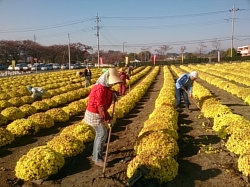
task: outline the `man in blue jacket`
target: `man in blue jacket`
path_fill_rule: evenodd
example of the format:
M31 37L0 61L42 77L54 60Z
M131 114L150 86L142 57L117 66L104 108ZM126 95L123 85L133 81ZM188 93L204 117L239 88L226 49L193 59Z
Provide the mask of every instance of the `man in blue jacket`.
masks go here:
M183 74L177 79L175 87L176 87L176 106L177 110L179 110L181 101L181 95L183 95L184 103L185 103L185 107L187 112L192 112L189 109L189 107L190 103L188 98L191 98L192 96L192 92L194 80L196 80L198 77L198 73L195 71L194 71L189 74L187 73Z

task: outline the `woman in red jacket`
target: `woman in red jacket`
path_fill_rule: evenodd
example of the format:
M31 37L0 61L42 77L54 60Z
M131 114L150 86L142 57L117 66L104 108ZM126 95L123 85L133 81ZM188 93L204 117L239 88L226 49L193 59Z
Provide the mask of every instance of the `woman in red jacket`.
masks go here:
M119 91L119 95L125 95L126 91L126 79L130 80L129 79L129 78L127 74L125 73L125 69L124 68L120 68L119 73L119 75L121 79L121 80L124 82L120 83Z
M94 86L92 88L90 93L87 107L85 112L84 121L95 129L96 134L93 146L92 159L95 163L95 164L99 166L104 167L103 154L104 145L107 137L107 129L105 125L105 122L112 124L113 123L110 115L108 112L108 110L115 98L114 92L112 90L112 85L118 84L122 82L116 69L114 68L109 68L106 72L101 75Z

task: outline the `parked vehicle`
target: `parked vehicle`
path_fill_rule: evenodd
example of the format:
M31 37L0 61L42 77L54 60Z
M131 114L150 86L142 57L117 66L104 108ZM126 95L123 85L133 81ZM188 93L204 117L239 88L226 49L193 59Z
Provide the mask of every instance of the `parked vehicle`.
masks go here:
M42 68L43 64L34 64L31 68L32 72L33 71L41 70L41 66Z
M89 67L93 67L95 66L91 63L87 63L87 66Z
M10 71L13 71L14 70L12 66L13 65L9 65L7 69Z
M53 65L53 69L60 69L60 67L61 67L59 63L54 63Z
M53 64L44 64L41 66L41 70L53 70Z
M74 63L76 64L71 64L70 67L70 69L80 69L81 67L82 66L78 63Z
M69 64L62 64L61 67L61 69L69 69Z
M28 69L28 65L25 63L19 63L21 64L16 64L15 68L13 69L17 71L23 70L27 70Z
M5 70L6 68L5 64L0 64L0 70Z

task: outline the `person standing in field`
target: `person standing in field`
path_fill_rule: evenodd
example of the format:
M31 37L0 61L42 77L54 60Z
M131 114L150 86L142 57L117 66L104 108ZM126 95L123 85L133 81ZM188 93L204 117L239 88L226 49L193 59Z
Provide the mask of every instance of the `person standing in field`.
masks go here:
M120 68L119 71L119 76L123 82L119 84L119 95L125 95L126 91L126 79L130 80L129 79L129 76L125 73L125 69L124 68Z
M192 97L193 86L194 80L196 80L198 77L198 73L195 71L192 72L188 74L189 73L186 73L182 74L177 80L175 85L176 89L176 109L179 110L180 110L181 96L182 94L183 96L184 101L185 105L185 108L187 112L191 112L191 110L189 108L190 103L188 99Z
M132 68L129 67L127 63L125 66L125 72L129 78L130 78L130 77L132 74Z
M104 167L103 153L104 149L104 145L107 138L107 129L104 123L108 123L111 127L113 124L113 120L112 122L111 115L107 112L113 102L115 102L117 98L112 88L113 86L122 82L116 69L114 68L109 68L108 71L104 72L99 78L96 83L92 88L90 92L87 106L84 117L84 122L91 126L95 129L96 134L93 146L92 159L96 165L101 166L99 167Z
M91 79L92 73L88 66L87 65L84 72L85 82L85 89L86 87L91 85Z

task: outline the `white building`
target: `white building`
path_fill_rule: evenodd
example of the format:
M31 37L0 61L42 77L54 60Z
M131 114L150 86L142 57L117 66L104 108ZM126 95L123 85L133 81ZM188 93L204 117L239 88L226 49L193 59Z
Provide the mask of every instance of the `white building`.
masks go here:
M241 53L241 56L250 56L250 45L245 45L247 46L238 47L237 50L238 53Z

